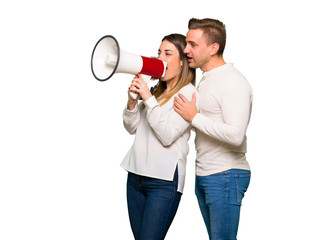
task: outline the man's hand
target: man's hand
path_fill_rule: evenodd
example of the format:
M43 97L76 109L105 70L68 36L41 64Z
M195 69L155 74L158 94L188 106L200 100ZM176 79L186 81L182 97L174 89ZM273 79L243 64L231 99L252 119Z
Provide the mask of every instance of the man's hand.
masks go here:
M196 101L196 97L194 92L193 94L191 103L184 95L180 94L178 94L179 98L177 97L175 97L174 102L174 110L184 119L189 122L192 122L193 119L197 113Z

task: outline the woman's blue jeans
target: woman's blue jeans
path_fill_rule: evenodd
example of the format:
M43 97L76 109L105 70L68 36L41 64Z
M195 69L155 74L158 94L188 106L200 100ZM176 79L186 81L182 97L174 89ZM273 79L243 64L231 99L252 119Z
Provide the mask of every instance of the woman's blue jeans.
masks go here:
M127 200L129 216L132 231L136 240L163 240L175 216L182 194L177 191L178 177L177 168L173 181L168 181L152 178L140 176L129 172L127 182Z
M208 176L196 176L195 189L195 193L197 197L200 209L207 229L210 240L236 240L240 215L240 211L242 200L250 182L251 172L246 170L233 169Z

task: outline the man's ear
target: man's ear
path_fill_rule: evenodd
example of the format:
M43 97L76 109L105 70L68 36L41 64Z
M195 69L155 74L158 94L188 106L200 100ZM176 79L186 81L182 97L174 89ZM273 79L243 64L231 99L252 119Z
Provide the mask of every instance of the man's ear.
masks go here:
M211 49L210 53L211 55L215 55L219 49L219 47L220 47L218 43L214 43L211 45Z

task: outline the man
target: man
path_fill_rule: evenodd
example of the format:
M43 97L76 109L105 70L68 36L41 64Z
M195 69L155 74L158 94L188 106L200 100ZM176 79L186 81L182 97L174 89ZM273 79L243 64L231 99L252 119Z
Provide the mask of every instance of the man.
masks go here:
M189 59L189 66L193 68L200 68L203 72L203 77L198 86L199 94L198 102L200 111L198 114L195 103L196 99L194 95L191 102L181 94L174 100L174 109L187 121L191 122L196 131L195 147L197 152L196 161L196 174L195 191L201 212L211 240L236 240L239 221L241 203L250 181L250 168L245 156L246 150L246 130L250 119L252 102L252 88L242 74L230 63L225 62L223 56L226 39L225 25L220 21L212 19L190 19L189 24L189 30L186 38L187 44L184 51Z

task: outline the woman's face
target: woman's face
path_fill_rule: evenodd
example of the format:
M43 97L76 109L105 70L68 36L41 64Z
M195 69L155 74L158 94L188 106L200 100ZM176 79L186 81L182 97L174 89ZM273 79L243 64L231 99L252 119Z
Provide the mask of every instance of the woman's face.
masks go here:
M166 81L168 84L169 80L174 82L178 80L178 77L181 71L182 61L180 60L179 53L175 45L170 42L166 40L164 40L161 44L159 49L158 52L158 59L159 59L166 62L167 64L165 75L165 76L160 79L162 81Z

